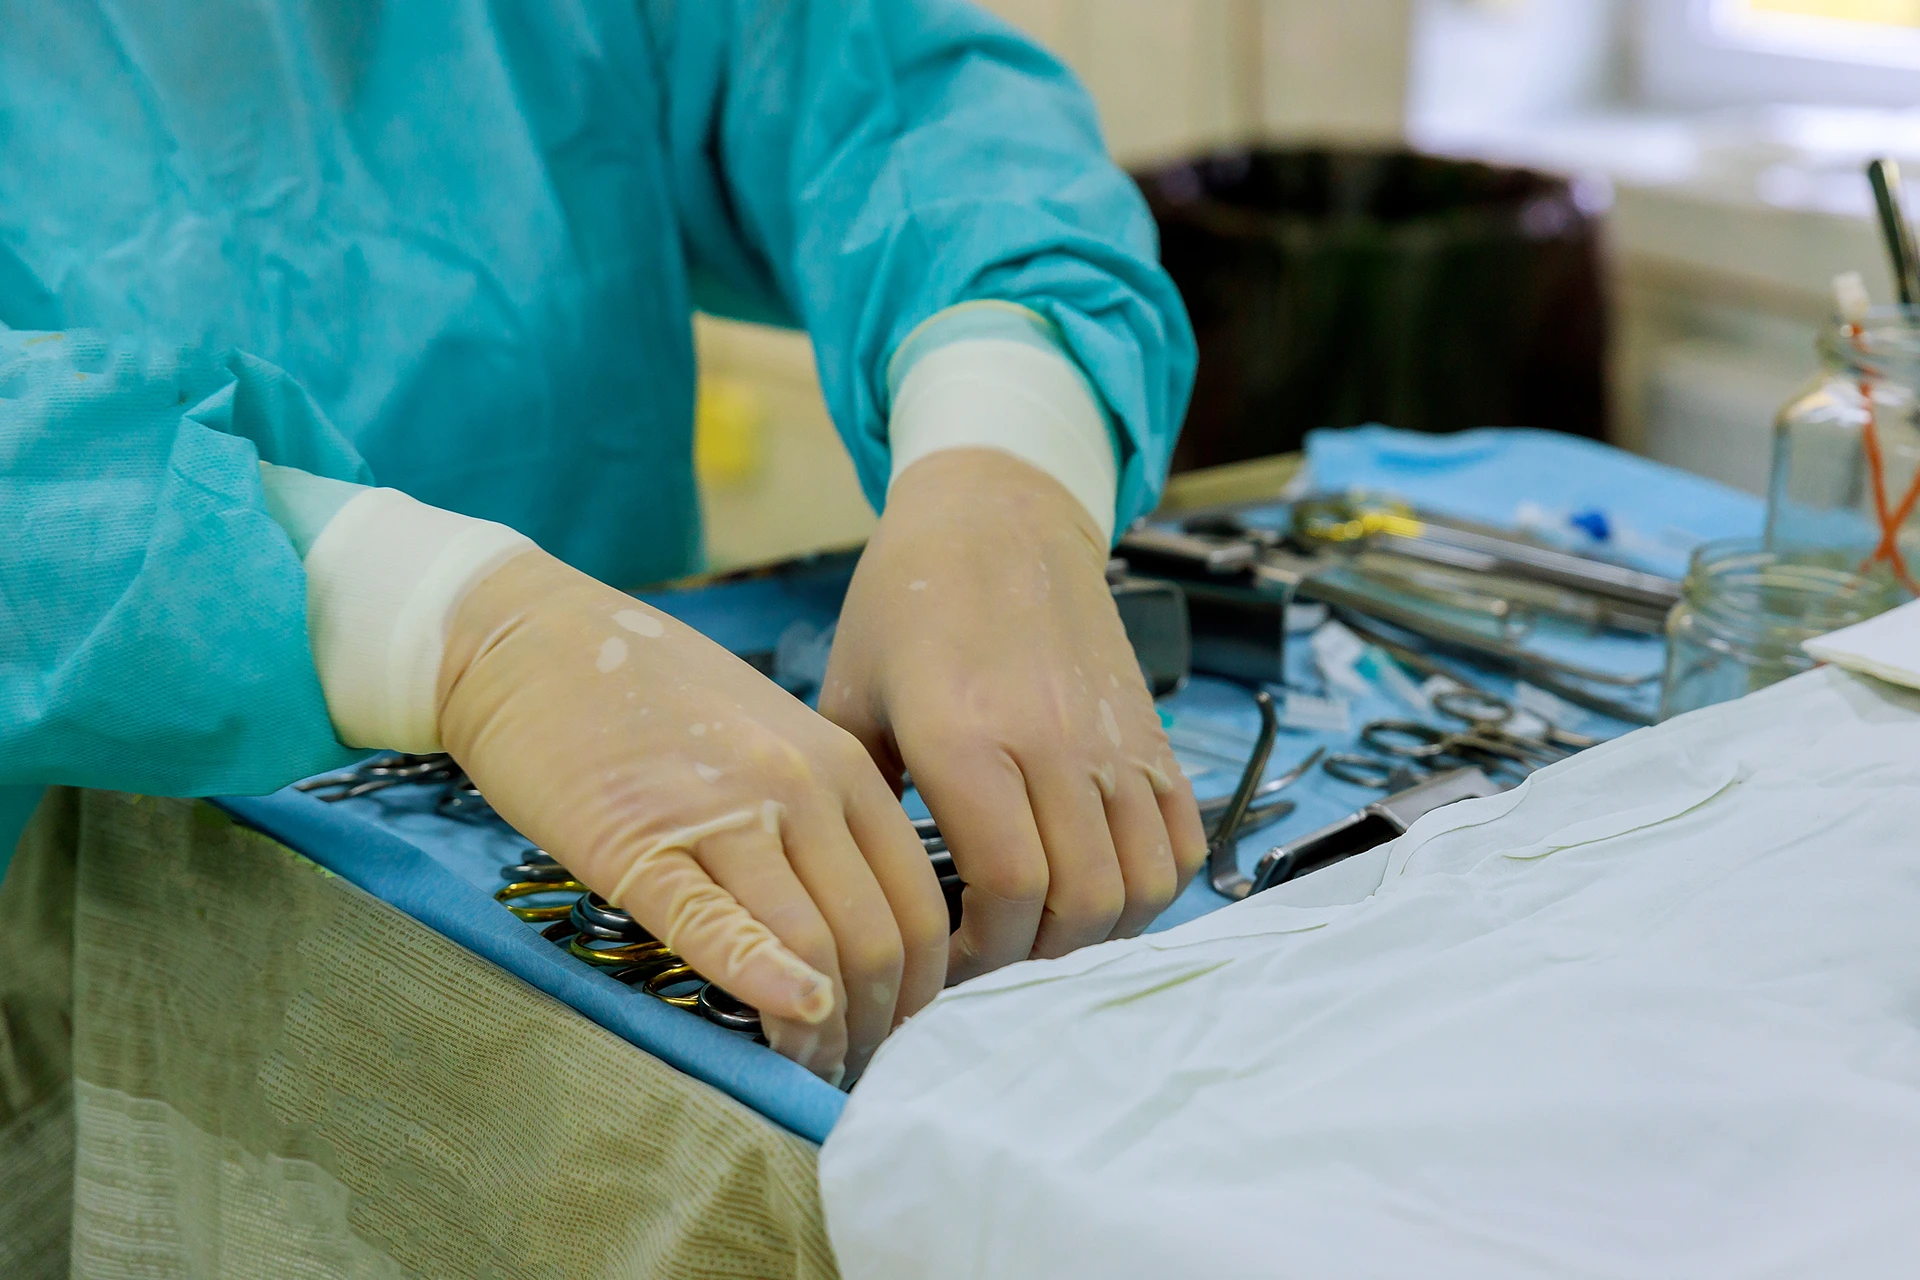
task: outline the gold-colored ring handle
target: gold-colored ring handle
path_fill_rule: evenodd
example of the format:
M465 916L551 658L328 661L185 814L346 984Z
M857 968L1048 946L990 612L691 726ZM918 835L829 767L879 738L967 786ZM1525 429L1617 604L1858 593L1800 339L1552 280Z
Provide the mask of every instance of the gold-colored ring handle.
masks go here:
M569 953L589 963L609 967L624 967L658 958L667 958L678 964L678 958L662 943L652 939L597 948L589 945L591 940L577 934L566 943Z
M516 900L548 893L567 893L576 896L587 891L585 885L573 880L556 882L524 881L507 884L492 895L518 918L529 923L542 923L565 919L572 911L573 901L555 905L525 906L515 905Z
M700 988L696 988L690 995L668 995L664 993L668 988L691 981L698 981L704 986L706 980L689 965L678 963L649 977L643 985L643 989L650 995L678 1008L696 1009L699 1003Z

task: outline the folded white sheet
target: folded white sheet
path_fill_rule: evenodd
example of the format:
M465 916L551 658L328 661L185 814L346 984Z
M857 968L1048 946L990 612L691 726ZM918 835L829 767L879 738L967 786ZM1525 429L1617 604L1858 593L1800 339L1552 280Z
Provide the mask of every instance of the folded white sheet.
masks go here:
M1920 697L1828 669L1642 732L1545 771L1515 792L1438 811L1366 866L1347 865L1345 891L1262 895L1173 931L1006 970L948 992L884 1047L821 1155L830 1236L847 1280L913 1277L1705 1277L1912 1276L1920 1273Z
M1865 621L1807 642L1802 647L1814 658L1912 688L1920 688L1920 601L1914 601Z

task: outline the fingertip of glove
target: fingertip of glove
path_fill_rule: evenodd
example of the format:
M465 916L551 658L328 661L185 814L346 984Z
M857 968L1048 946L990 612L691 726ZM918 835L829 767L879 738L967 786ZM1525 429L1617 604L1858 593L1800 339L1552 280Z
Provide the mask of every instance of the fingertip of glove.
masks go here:
M832 980L791 953L782 949L771 957L779 975L771 981L780 998L774 1003L790 1016L807 1025L816 1026L826 1021L836 1011L837 999Z

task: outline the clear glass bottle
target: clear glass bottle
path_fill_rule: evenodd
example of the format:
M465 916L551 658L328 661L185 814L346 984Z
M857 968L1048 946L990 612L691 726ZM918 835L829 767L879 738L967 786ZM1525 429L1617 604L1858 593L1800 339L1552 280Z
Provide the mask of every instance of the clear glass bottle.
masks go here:
M1767 547L1797 558L1821 561L1895 583L1907 596L1920 595L1920 372L1920 308L1888 307L1870 309L1855 323L1835 318L1821 333L1819 346L1825 368L1813 384L1788 404L1777 418L1766 531Z
M1659 718L1663 719L1739 697L1818 665L1801 648L1802 642L1886 611L1901 601L1902 593L1883 575L1866 576L1832 564L1829 556L1804 559L1764 547L1750 538L1707 543L1696 549L1681 595L1667 622L1668 649Z

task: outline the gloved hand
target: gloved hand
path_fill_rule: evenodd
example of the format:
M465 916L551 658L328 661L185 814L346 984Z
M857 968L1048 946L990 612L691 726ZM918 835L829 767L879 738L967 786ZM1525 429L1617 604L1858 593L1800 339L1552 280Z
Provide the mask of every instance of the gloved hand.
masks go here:
M966 886L961 927L951 940L947 976L956 982L1018 959L1058 956L1083 945L1138 933L1167 906L1205 860L1206 844L1192 792L1173 757L1105 581L1107 548L1085 507L1047 474L997 449L956 448L924 456L895 480L881 524L861 559L841 616L820 699L821 712L859 738L896 785L906 769L941 827Z
M945 969L946 914L935 875L899 804L859 743L697 632L536 550L508 561L471 591L455 612L438 682L441 739L504 818L726 990L759 1009L770 1045L831 1081L860 1070L886 1033L939 992Z

